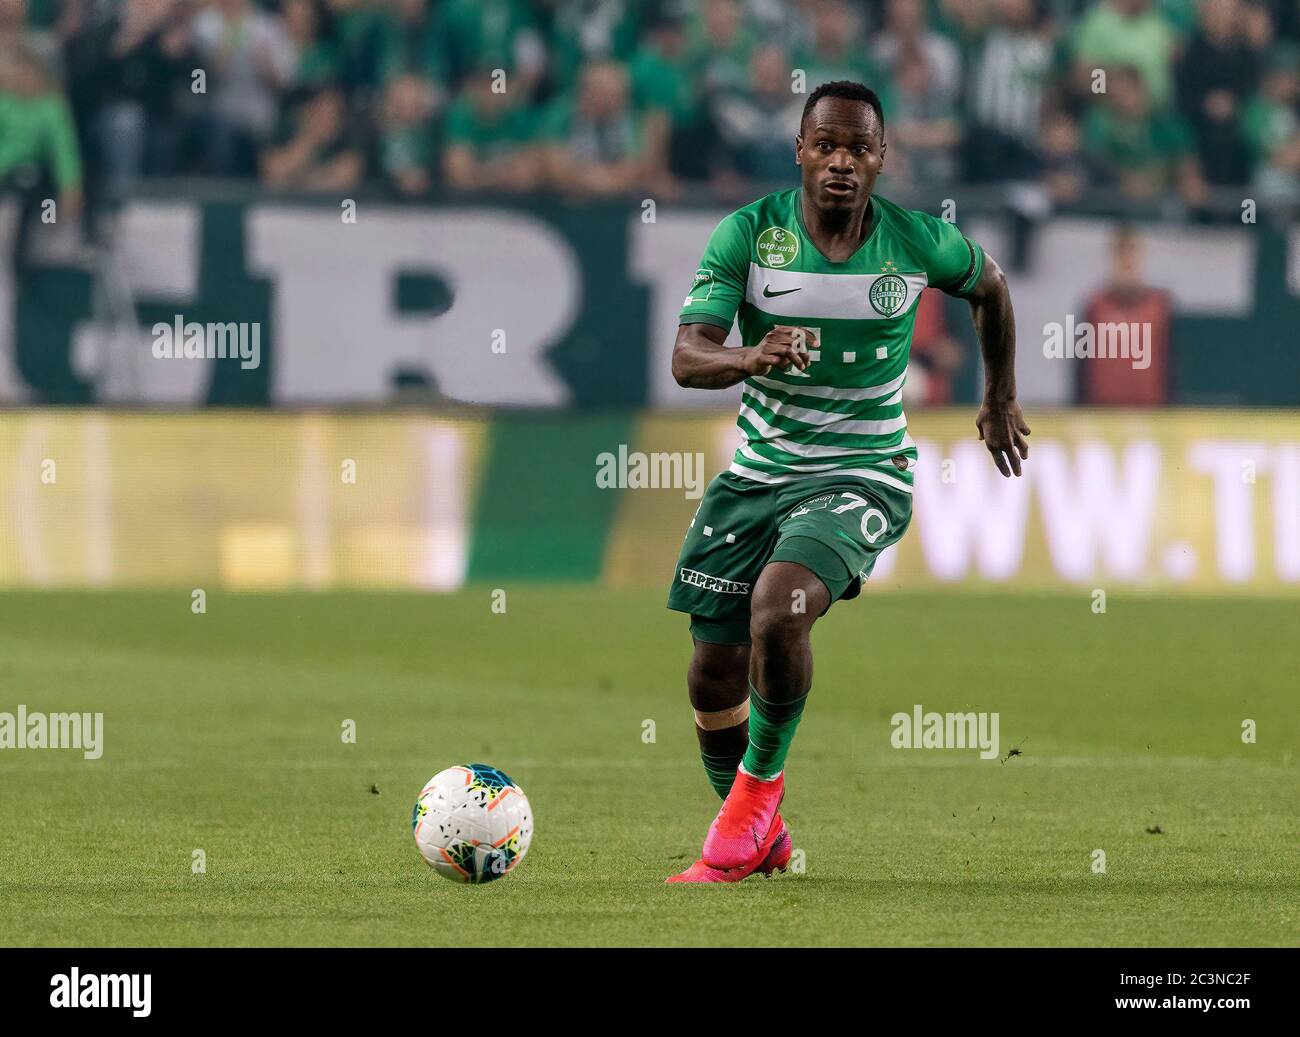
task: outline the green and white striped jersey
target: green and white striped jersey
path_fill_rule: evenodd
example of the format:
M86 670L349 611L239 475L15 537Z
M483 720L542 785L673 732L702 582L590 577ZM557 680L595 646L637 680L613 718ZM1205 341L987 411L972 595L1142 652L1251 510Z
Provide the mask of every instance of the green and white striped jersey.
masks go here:
M916 456L901 403L917 302L927 284L958 295L970 292L981 278L984 252L950 223L921 212L906 210L877 196L872 197L869 232L857 251L845 262L832 263L819 252L804 227L798 188L768 195L724 218L713 232L680 315L680 323L710 323L728 329L738 316L743 345L755 345L777 324L807 327L816 330L819 348L811 350L807 370L773 371L744 380L738 425L746 442L736 452L729 471L767 484L810 477L850 475L881 481L910 492Z

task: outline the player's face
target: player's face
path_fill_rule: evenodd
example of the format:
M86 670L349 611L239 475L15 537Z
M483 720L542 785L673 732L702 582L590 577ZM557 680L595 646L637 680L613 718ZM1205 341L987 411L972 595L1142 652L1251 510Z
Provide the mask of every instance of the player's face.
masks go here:
M796 142L796 162L803 168L803 185L806 196L822 210L850 210L864 208L873 190L876 178L882 167L886 149L882 131L873 109L863 102L825 97L810 113Z

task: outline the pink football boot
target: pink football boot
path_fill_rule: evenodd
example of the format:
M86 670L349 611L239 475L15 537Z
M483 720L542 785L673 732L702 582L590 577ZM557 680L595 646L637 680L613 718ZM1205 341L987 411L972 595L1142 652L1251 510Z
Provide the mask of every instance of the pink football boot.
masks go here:
M725 871L744 870L746 876L762 864L781 831L775 822L784 791L783 772L770 780L763 780L746 773L741 766L729 793L711 826L704 842L701 858L708 866Z
M778 830L777 835L764 859L754 871L770 877L775 872L784 872L788 866L792 853L793 846L789 830L778 813L774 826ZM749 873L742 869L726 871L710 867L702 860L698 860L683 872L665 879L668 884L687 883L733 882L742 881Z

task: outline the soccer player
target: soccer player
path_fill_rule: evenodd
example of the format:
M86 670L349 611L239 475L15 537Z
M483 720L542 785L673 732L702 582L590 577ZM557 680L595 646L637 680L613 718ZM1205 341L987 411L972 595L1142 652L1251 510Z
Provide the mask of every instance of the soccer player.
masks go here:
M682 310L671 366L683 387L716 389L744 382L738 425L744 439L729 468L712 481L686 534L667 606L690 614L694 650L687 681L705 770L724 803L706 835L700 860L668 882L732 882L786 868L793 844L778 811L784 792L784 764L813 681L810 629L835 601L857 596L879 553L899 540L911 519L912 470L918 457L900 403L917 300L927 285L969 301L985 364L985 389L976 427L1003 476L1020 475L1029 432L1015 395L1013 313L1006 279L996 263L949 222L895 205L872 193L886 154L884 118L877 94L858 83L839 81L819 86L807 99L794 148L803 186L768 195L726 217L713 232ZM723 342L738 315L743 347L727 349Z

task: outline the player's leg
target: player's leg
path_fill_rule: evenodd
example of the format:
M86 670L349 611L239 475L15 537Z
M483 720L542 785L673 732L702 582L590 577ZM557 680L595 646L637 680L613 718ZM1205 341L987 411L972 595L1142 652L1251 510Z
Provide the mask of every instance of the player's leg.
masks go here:
M750 601L753 587L775 542L778 511L774 488L722 473L710 484L685 538L675 571L668 607L690 613L695 648L687 679L703 761L711 784L724 799L736 777L740 759L748 747L747 709L749 656ZM758 865L763 871L783 870L790 856L790 838L781 823L767 855ZM669 882L727 881L726 877L698 861Z
M776 539L775 493L771 488L724 473L712 480L686 533L669 592L668 607L690 614L694 652L688 675L688 687L696 718L702 756L709 781L724 798L747 744L745 731L751 592Z
M720 798L725 798L734 780L737 768L748 746L749 685L750 647L748 643L726 644L712 643L696 638L687 677L689 698L694 711L696 731L701 757L708 779Z
M831 604L831 592L819 576L801 563L778 559L765 566L755 586L751 609L750 708L748 744L732 788L705 840L702 859L709 867L739 875L750 872L767 856L780 832L779 808L784 790L782 770L806 701L812 678L812 658L809 636L813 623Z
M758 580L751 609L751 694L750 745L742 762L742 771L762 780L775 780L781 773L812 684L813 664L809 634L815 621L839 598L856 595L861 580L871 571L880 552L900 538L911 518L911 496L903 490L860 480L837 486L812 498L797 501L781 521L779 539Z
M741 876L753 869L764 854L784 791L784 765L811 687L813 667L809 634L815 622L837 599L855 594L862 576L870 571L879 552L899 539L911 518L911 494L859 480L831 486L811 498L796 484L784 498L776 545L756 581L751 608L750 708L749 743L735 782L706 839L701 859L713 868Z
M751 618L750 699L751 715L749 744L741 765L748 775L771 781L780 774L811 687L813 668L810 634L813 624L831 605L831 593L821 577L801 563L777 559L765 567L756 586Z
M748 733L750 644L746 643L712 643L701 640L698 635L731 639L748 635L746 630L727 634L697 618L691 625L696 635L693 656L688 672L688 688L694 712L701 755L710 783L724 801L736 778L740 762L749 745ZM792 855L792 838L779 814L776 819L776 837L756 871L766 875L785 870ZM732 877L698 860L683 872L668 879L669 883L730 882Z

